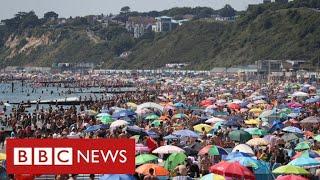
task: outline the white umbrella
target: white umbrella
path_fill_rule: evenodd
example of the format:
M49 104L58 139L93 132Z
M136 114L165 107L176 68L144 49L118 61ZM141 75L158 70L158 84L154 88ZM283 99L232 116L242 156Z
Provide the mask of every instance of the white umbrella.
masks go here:
M219 122L226 121L224 119L215 117L213 117L205 121L205 123L209 123L213 124Z
M174 153L185 152L184 150L176 146L170 145L167 145L159 147L158 148L152 151L152 153L159 154L169 154Z
M304 92L298 91L292 94L293 97L305 97L309 96L309 94Z
M252 155L254 155L254 153L252 149L249 145L244 144L240 144L236 146L235 146L232 151L233 152L240 151L238 152L246 153Z
M120 127L121 126L125 126L129 124L127 121L123 120L117 120L113 122L112 122L110 126L110 128Z

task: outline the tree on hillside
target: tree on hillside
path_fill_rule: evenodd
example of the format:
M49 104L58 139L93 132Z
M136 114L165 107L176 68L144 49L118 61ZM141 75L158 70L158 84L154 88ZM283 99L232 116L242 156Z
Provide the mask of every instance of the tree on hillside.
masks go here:
M59 15L53 11L51 11L44 14L44 19L51 19L52 18L57 19Z
M121 8L120 13L125 14L129 13L130 11L130 7L129 6L125 6Z
M225 7L219 10L219 15L223 17L230 17L235 16L236 12L236 11L235 9L231 7L232 6L228 4L224 6Z

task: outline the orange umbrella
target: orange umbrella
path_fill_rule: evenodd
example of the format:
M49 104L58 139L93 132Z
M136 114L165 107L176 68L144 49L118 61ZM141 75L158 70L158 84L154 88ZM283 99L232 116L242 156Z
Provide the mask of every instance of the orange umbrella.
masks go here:
M314 135L314 133L310 131L305 131L304 134L306 137L313 137Z
M167 176L169 175L169 171L163 167L155 164L147 163L149 164L144 164L138 167L136 170L137 173L145 175L149 175L149 171L151 168L154 169L154 175L159 176Z
M240 109L240 105L235 103L232 103L227 106L231 109L235 109L234 110L236 109Z
M159 120L162 120L167 121L171 119L167 116L160 116Z

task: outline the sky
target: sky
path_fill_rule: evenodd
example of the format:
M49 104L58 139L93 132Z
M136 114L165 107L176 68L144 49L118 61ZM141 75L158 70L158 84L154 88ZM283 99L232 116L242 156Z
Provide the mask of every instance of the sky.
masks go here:
M222 8L225 4L229 4L233 7L238 10L245 10L249 4L261 3L264 0L0 0L0 20L11 18L18 12L25 12L33 10L39 17L43 17L43 13L50 11L54 11L59 14L59 17L82 16L88 15L107 14L114 14L119 13L121 7L125 6L129 6L132 11L138 11L142 12L154 10L162 10L174 7L186 7L206 6L211 7L214 9L218 9Z

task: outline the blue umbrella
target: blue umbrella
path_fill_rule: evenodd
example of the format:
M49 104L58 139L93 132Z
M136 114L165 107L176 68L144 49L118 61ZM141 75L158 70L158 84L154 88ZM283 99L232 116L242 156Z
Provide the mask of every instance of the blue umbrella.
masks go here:
M179 130L172 133L172 134L177 136L180 137L190 137L199 138L199 135L193 131L186 129L182 130Z
M259 160L255 159L251 157L238 157L228 160L230 162L238 162L242 165L248 167L253 167L255 169L259 168L259 166L263 166L262 165Z
M284 124L282 122L278 121L274 121L272 126L269 130L269 132L273 132L277 130L277 129L281 129L284 128Z
M134 176L126 174L106 174L99 178L99 180L135 180Z
M178 139L178 137L174 135L170 135L172 134L169 135L164 137L165 140Z
M303 134L303 131L300 129L296 127L293 126L289 126L284 128L281 130L287 132L296 133Z
M303 167L316 167L320 166L320 161L317 160L308 156L301 155L301 156L295 159L288 163L290 165L298 166Z
M96 131L100 129L105 129L106 127L107 126L97 125L92 125L94 126L90 126L84 131L87 132L92 132Z
M320 97L318 96L316 96L312 98L306 100L306 103L313 103L320 102Z
M229 120L223 123L225 126L239 126L237 127L242 126L235 120Z
M187 106L183 103L179 102L176 103L172 106L174 106L178 108L183 108Z
M112 118L118 119L124 117L132 116L136 114L136 113L130 110L122 110L118 112L117 112L112 115Z
M148 131L146 132L149 137L154 138L159 138L159 136L156 132L152 131Z
M237 151L229 153L227 157L226 156L225 160L230 160L235 158L244 157L251 157L249 154Z

